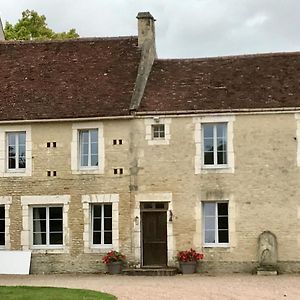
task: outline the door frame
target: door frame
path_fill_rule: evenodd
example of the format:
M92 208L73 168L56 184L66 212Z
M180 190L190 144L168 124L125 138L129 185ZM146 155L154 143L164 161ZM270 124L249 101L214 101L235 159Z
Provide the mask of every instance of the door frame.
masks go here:
M145 265L144 262L144 242L143 244L144 232L143 217L144 213L160 213L162 212L166 214L167 219L165 224L166 228L166 233L167 233L168 214L169 208L169 203L167 202L156 201L152 202L140 202L140 210L141 230L141 236L140 234L141 242L141 266L146 267L151 267L151 265ZM155 203L163 203L167 205L165 206L167 207L155 209L157 208L141 208L141 206L145 203L150 203L155 205ZM166 258L166 264L164 265L156 265L154 266L161 267L166 267L168 264L168 235L166 234L166 254L165 252Z
M174 240L173 227L173 221L170 220L171 212L173 212L173 208L172 193L168 192L162 192L160 193L139 193L135 195L135 200L133 212L133 242L135 263L136 267L140 267L142 264L142 247L141 240L142 236L141 229L141 217L140 202L168 202L169 206L167 213L167 266L175 266L175 262L174 258L176 255Z

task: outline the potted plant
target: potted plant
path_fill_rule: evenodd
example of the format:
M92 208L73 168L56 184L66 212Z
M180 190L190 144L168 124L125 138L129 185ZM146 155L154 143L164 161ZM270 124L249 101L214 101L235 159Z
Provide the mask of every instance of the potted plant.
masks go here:
M197 263L198 261L203 259L204 257L205 256L201 253L196 252L195 250L191 248L191 249L184 251L179 251L177 255L177 259L179 262L180 269L183 274L191 274L196 272Z
M123 263L125 262L126 258L121 252L113 250L110 250L102 259L103 263L106 264L107 270L109 274L120 274L122 270Z

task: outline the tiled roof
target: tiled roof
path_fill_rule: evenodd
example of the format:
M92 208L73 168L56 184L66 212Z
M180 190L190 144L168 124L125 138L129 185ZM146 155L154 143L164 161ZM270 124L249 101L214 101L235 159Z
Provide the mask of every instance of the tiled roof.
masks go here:
M152 112L210 110L227 110L252 109L289 108L300 107L300 52L298 53L283 53L225 57L200 59L184 59L156 60L153 66L139 111L144 112Z
M131 98L140 59L140 50L137 49L137 37L124 37L120 38L83 39L63 41L35 42L0 42L0 121L7 120L21 120L94 117L128 115Z

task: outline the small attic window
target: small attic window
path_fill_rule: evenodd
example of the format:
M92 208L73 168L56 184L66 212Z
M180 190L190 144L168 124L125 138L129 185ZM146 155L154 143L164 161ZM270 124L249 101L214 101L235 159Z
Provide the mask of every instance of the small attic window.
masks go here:
M165 125L163 124L153 124L152 127L152 138L155 139L164 139L165 137Z

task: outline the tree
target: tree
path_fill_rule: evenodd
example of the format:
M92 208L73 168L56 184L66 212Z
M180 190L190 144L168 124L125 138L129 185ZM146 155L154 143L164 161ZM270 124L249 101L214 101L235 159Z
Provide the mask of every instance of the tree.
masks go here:
M77 38L79 37L75 29L71 29L67 32L56 33L51 29L48 26L46 22L46 17L43 15L40 16L38 13L33 10L27 10L22 12L22 18L18 20L18 21L14 26L8 22L6 22L4 30L6 40L38 40L61 39Z

